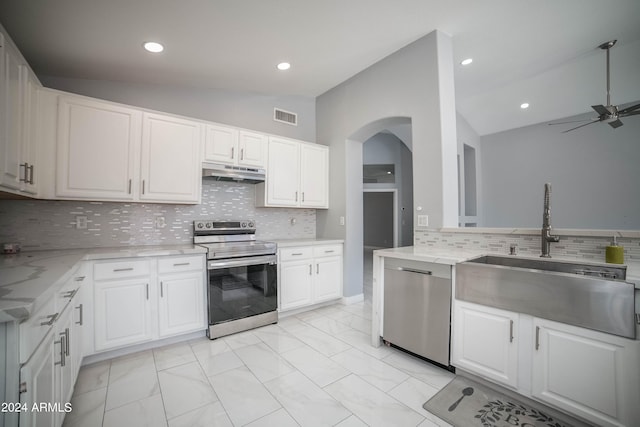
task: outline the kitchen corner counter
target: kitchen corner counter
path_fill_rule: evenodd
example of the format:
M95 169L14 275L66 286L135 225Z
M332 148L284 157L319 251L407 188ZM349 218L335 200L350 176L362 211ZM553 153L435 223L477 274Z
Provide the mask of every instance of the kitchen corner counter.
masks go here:
M311 246L329 244L343 244L345 240L339 239L319 239L312 238L308 239L286 239L274 240L278 248L290 247L303 246Z
M0 322L19 321L27 318L54 295L55 289L70 279L81 261L120 258L163 256L206 253L206 249L200 246L188 245L166 245L164 246L150 246L115 248L104 248L36 251L0 256Z
M374 250L373 254L381 257L403 259L424 262L429 262L442 264L453 265L485 254L487 252L481 250L473 251L458 249L448 249L412 246L407 247L402 247Z

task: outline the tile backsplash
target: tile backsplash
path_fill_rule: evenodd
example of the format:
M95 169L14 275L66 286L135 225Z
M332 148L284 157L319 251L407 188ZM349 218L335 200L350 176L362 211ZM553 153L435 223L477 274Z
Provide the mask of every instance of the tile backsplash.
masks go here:
M258 239L311 238L316 237L316 215L314 209L258 208L254 206L254 185L203 180L202 201L200 205L178 205L133 203L29 200L0 200L0 242L16 242L21 244L23 251L49 249L62 249L96 247L110 247L179 244L191 243L193 236L193 221L207 219L225 220L238 219L255 219ZM87 216L87 229L76 229L76 216ZM164 227L156 227L156 217L164 217Z
M414 236L414 246L422 246L447 249L480 249L499 253L508 254L510 245L516 243L518 254L530 256L539 256L541 251L541 241L539 235L520 234L507 234L487 233L443 232L431 230L416 230ZM562 235L559 242L551 244L551 255L578 258L599 262L605 262L605 247L609 245L612 239L608 237L584 236L574 236ZM640 239L627 237L618 239L618 244L624 247L625 256L625 262L640 262Z

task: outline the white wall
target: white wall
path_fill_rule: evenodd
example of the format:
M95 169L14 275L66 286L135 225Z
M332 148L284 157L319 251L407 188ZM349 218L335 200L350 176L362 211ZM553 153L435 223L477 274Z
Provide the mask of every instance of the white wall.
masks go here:
M186 116L307 141L315 142L316 134L315 99L310 97L294 96L275 96L256 93L184 87L174 87L162 85L129 83L106 81L62 78L41 75L39 77L44 86L60 90L112 101ZM298 126L293 126L273 121L273 112L274 106L298 114Z
M412 127L414 194L414 207L422 207L425 214L429 215L430 227L457 226L457 199L455 106L452 47L450 37L438 31L434 31L382 60L319 97L316 106L317 142L331 146L330 209L317 214L318 237L345 238L345 297L362 293L362 244L363 238L362 215L362 152L361 143L385 127L374 126L378 121L392 117L410 119ZM346 216L346 226L340 226L340 216Z
M622 118L624 126L614 129L603 123L597 123L566 133L561 132L581 123L550 126L544 123L482 137L482 150L484 214L484 227L540 227L542 223L543 205L543 186L546 181L552 183L551 209L553 226L559 228L640 230L640 140L640 116ZM595 113L571 117L566 120L590 119Z

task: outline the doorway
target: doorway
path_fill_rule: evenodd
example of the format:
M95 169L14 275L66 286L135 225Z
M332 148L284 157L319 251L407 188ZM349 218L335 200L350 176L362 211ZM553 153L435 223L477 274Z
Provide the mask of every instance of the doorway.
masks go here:
M363 252L363 291L365 301L370 301L373 293L373 250L394 247L398 246L397 190L393 189L365 189L363 192L363 225L364 231Z

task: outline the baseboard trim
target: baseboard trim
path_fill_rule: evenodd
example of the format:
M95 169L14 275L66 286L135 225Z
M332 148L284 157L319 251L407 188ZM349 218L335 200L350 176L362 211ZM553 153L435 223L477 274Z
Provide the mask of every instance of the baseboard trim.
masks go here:
M360 294L359 294L347 297L342 297L340 302L344 305L349 305L359 303L364 301L364 294L362 293Z

